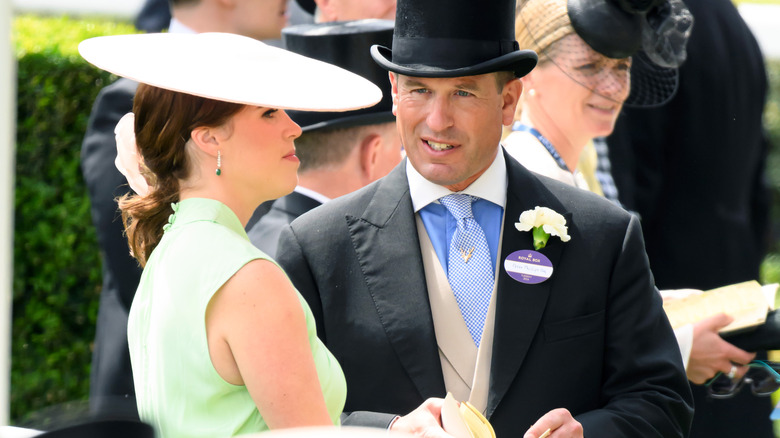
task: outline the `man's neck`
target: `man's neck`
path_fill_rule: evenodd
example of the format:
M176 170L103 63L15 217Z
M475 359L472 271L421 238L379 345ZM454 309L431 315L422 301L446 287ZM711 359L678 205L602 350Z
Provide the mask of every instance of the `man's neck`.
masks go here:
M363 186L355 179L351 172L346 172L342 170L327 170L315 169L299 174L299 181L298 186L303 187L321 194L331 199L339 197L358 189Z
M172 10L172 17L185 27L196 33L213 32L223 32L234 33L231 29L225 22L226 20L223 12L213 6L213 2L201 2L193 6L177 7Z

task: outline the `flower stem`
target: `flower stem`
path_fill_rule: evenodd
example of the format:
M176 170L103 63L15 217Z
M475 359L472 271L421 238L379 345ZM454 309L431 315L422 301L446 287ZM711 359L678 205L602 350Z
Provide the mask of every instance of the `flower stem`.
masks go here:
M544 231L542 227L534 227L532 232L533 236L533 244L535 249L538 250L545 247L548 240L550 236L547 232Z

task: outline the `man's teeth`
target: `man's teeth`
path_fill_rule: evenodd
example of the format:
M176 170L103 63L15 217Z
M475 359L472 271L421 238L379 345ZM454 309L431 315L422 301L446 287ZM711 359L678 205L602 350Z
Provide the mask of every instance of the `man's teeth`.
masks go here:
M427 142L432 149L436 151L441 151L450 149L454 147L453 145L443 143L439 143L431 141Z

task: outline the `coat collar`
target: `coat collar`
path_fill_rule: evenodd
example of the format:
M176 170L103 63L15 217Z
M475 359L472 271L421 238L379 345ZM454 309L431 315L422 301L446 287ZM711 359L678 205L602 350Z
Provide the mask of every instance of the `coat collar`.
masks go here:
M285 196L276 200L272 205L272 209L279 210L293 217L298 217L307 212L321 205L321 202L306 195L297 192L293 192Z

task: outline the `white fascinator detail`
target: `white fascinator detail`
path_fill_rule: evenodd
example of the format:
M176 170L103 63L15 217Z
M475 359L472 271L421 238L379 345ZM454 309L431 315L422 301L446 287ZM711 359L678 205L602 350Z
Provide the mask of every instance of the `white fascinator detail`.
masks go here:
M120 172L125 176L131 188L140 196L146 196L149 191L149 185L141 173L141 158L137 147L134 130L134 114L131 112L124 115L118 123L115 129L115 135L117 147L117 157L115 161L115 165Z

